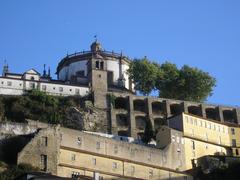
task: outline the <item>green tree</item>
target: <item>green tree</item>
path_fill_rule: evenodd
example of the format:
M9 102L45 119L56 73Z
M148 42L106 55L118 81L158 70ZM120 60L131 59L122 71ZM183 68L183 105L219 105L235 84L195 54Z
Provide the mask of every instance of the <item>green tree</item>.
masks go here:
M133 79L133 80L135 84L135 89L139 91L145 95L148 95L155 87L155 81L159 74L159 69L157 64L155 63L151 63L146 57L142 59L135 59L130 65L128 72L131 79Z
M128 72L130 76L133 80L136 85L136 90L145 95L147 95L153 90L157 90L159 94L159 97L166 98L184 100L200 102L206 101L207 97L212 95L212 91L216 84L216 78L212 77L208 73L201 70L184 65L181 69L178 69L176 65L168 62L161 64L153 63L146 59L135 60L131 62L130 68Z
M152 123L149 119L148 121L147 119L144 132L142 139L143 142L147 144L151 141L151 139L155 138L154 137L154 132L153 128Z
M14 179L19 176L25 173L35 171L33 172L39 171L39 169L30 165L31 164L20 164L16 166L15 165L13 166L8 166L7 169L0 173L0 179L3 180L10 180Z

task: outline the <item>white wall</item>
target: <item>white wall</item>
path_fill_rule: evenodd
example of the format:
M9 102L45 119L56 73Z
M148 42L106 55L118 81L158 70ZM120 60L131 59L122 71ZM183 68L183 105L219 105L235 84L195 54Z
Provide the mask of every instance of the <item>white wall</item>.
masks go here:
M107 62L107 70L109 71L113 71L113 80L114 84L118 85L116 84L118 84L119 74L119 61L113 60L114 61L110 60L105 61Z
M43 91L50 95L60 95L64 96L79 95L83 96L88 94L90 88L86 87L74 86L62 84L58 84L42 82L32 81L17 80L13 79L5 78L0 78L0 94L9 95L22 95L24 92L24 90L29 90L31 89L30 84L35 84L35 89L40 89L38 90ZM46 90L43 89L43 86L46 86Z
M83 60L76 62L72 63L68 66L63 67L59 72L59 80L64 80L62 81L69 80L70 80L70 79L72 75L76 75L76 72L79 71L84 71L84 74L86 77L87 73L87 60ZM67 80L66 78L67 76Z
M23 88L24 84L23 80L19 80L3 78L0 78L0 94L9 95L19 95L23 94Z

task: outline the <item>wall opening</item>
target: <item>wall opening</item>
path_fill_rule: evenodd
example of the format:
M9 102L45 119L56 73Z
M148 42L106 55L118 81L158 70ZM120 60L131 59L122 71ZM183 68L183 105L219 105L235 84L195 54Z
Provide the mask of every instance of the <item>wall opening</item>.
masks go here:
M121 130L119 131L118 132L118 136L123 136L128 137L128 131L126 130Z
M234 112L235 111L229 110L223 110L223 115L224 121L232 122L233 123L237 123L237 122L236 118L237 120L236 115Z
M146 121L146 117L142 116L136 116L135 119L136 125L136 129L143 130L145 129Z
M117 126L122 127L128 127L128 119L127 115L123 114L117 114L116 116Z
M128 104L128 102L126 98L121 97L117 97L115 100L115 108L118 109L123 109L127 110Z
M219 120L218 118L218 114L215 108L206 108L205 110L206 114L206 118L208 119Z
M182 108L181 104L171 104L170 106L170 110L171 114L175 116L181 114L182 112Z
M199 106L188 106L188 113L191 114L198 116L202 116L201 109Z
M163 118L155 118L154 121L154 129L157 130L163 125L166 125L167 123L165 119Z
M164 104L160 102L153 102L152 105L152 111L153 115L164 115Z
M134 111L146 112L145 111L146 107L145 106L145 101L143 100L134 100Z

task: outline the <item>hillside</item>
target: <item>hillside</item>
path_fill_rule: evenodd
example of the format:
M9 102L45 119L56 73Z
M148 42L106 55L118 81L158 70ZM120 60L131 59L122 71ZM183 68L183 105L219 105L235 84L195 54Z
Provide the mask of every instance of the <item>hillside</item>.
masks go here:
M66 97L60 96L51 96L44 93L36 90L26 92L24 96L0 96L0 121L21 122L26 122L26 118L27 119L35 120L51 124L59 124L65 127L82 130L100 131L102 130L101 123L101 119L105 119L105 113L101 110L94 108L91 102L91 97L89 96L84 97L78 96L70 96Z

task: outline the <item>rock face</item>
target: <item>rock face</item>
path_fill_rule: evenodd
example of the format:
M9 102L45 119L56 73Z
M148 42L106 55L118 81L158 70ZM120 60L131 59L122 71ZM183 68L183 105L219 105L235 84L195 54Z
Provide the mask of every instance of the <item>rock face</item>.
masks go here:
M97 132L107 132L107 127L104 125L106 121L107 117L107 112L101 109L94 107L90 101L85 101L84 106L83 108L79 109L75 107L70 107L67 109L66 110L66 116L67 118L62 121L63 126L65 126L69 128L74 128L74 129L90 131Z

